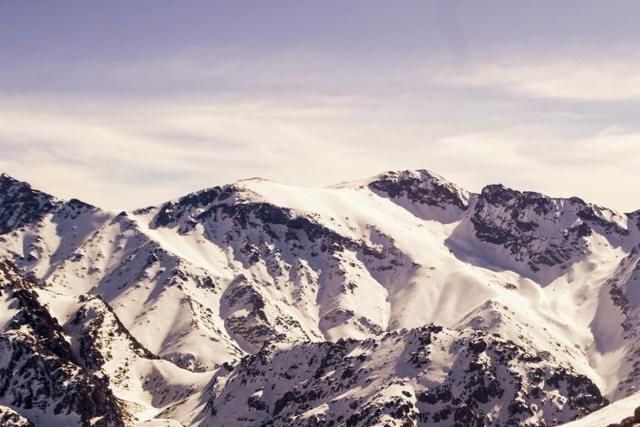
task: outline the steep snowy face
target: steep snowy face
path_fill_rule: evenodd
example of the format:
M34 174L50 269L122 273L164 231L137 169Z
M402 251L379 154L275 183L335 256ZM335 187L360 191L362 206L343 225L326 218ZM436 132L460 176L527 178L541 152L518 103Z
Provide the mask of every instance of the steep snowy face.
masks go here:
M394 202L407 209L420 218L428 220L435 220L446 223L455 221L468 209L470 194L464 190L437 175L424 170L416 171L389 171L372 179L367 186L370 190L381 196L390 198Z
M86 292L100 297L114 311L128 331L143 345L161 358L193 371L203 371L211 369L217 365L240 357L244 354L224 330L224 325L219 316L219 300L220 296L219 271L209 271L195 265L168 250L140 230L136 222L123 212L99 227L63 261L57 265L50 279L72 295L81 295Z
M124 214L114 215L77 200L59 201L50 196L32 189L26 184L4 176L6 194L11 196L4 199L8 214L12 214L11 230L0 236L0 256L10 259L24 271L55 288L59 292L73 297L91 293L102 297L114 310L131 333L158 356L195 371L208 370L223 362L239 358L244 354L224 330L224 324L219 318L219 300L214 294L220 290L213 282L220 272L203 270L162 247L138 229L137 223ZM57 320L66 322L66 313ZM0 205L0 209L4 212L5 204Z
M5 174L0 174L0 235L4 234L28 224L37 222L54 209L60 202L51 196L31 188L29 184L18 181Z
M636 392L640 383L640 246L634 248L627 257L622 260L613 276L605 282L600 291L597 311L591 326L594 334L596 349L602 353L619 354L619 362L612 366L612 376L615 380L614 388L610 394L616 398L624 397Z
M111 214L78 200L61 201L49 195L33 189L26 183L18 181L6 175L1 175L0 183L0 255L9 258L21 268L32 272L40 279L47 279L54 271L58 264L67 261L80 244L101 224L110 218Z
M210 378L210 373L193 373L155 355L140 343L126 328L112 309L98 296L78 299L78 309L63 328L70 338L72 349L80 365L88 372L100 378L108 378L110 389L126 409L133 420L148 418L150 414L159 413L163 409L201 391Z
M592 234L600 234L613 246L621 246L630 235L627 225L627 218L608 209L589 204L577 198L564 199L552 198L535 192L522 192L509 189L501 185L491 185L484 188L478 198L469 217L474 236L481 242L493 245L495 258L504 257L500 262L515 265L520 272L528 270L536 278L538 272L554 271L556 277L573 264L591 253Z
M190 194L175 201L171 201L163 204L155 215L151 223L152 228L180 225L180 232L185 233L194 227L199 221L200 215L216 206L229 205L242 200L242 195L247 193L242 189L232 185L217 187L207 189ZM142 210L137 212L140 213L145 212Z
M0 262L0 295L1 299L0 320L0 404L16 409L36 425L60 426L69 425L124 426L125 414L108 386L109 382L86 373L79 365L60 325L50 314L46 307L41 304L35 291L36 285L21 277L12 265L6 262Z
M84 367L90 370L97 371L104 368L107 363L115 357L124 359L143 358L151 360L158 360L157 356L152 353L137 341L128 331L120 321L110 307L100 297L80 297L78 300L79 308L64 327L66 332L71 336L76 345L75 352ZM116 344L120 346L114 355L113 351L117 340L122 341ZM118 382L122 378L112 378Z
M374 278L403 263L402 255L391 246L369 244L337 232L321 220L319 216L267 202L263 196L241 184L203 191L163 205L154 213L150 223L151 229L170 228L185 236L201 236L233 259L229 265L232 276L230 281L222 284L221 313L227 329L247 352L257 351L266 341L309 341L355 334L359 336L378 333L387 327L387 306L385 291Z
M501 425L505 426L538 425L553 425L571 420L606 405L597 387L587 378L578 374L568 365L530 347L474 330L454 331L430 325L416 329L387 333L377 338L364 340L342 340L332 343L302 344L286 350L272 345L245 359L225 376L218 377L209 401L200 417L205 417L202 426L229 425L281 425L304 426L329 425L364 426L380 425L399 426L411 425L438 426Z
M0 295L3 301L0 313L0 403L15 409L36 425L57 426L79 425L88 426L123 426L148 419L170 406L202 391L211 378L210 373L193 373L155 355L134 338L115 313L100 297L61 294L54 290L37 285L21 276L11 263L1 262L0 267ZM61 322L51 314L63 315L66 320Z

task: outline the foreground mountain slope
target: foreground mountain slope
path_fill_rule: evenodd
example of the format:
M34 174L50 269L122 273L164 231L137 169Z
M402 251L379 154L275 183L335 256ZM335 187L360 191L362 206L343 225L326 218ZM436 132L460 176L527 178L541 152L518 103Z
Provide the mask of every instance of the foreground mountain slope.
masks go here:
M603 408L577 420L563 425L563 427L600 427L604 426L619 427L630 427L640 424L640 394L636 393L625 398L615 402Z
M165 408L195 393L202 391L210 380L209 373L197 374L180 368L168 361L161 360L132 337L108 305L98 297L72 297L55 293L25 278L7 261L0 264L0 284L3 297L2 366L0 366L1 402L17 410L38 425L92 425L101 426L122 425L152 417ZM65 324L60 324L50 313L52 304L63 304L74 313Z
M18 412L30 421L39 425L61 426L68 425L93 425L98 426L123 425L126 418L120 404L108 388L108 380L90 375L82 369L70 346L60 325L40 302L34 290L35 285L21 277L11 264L2 261L0 265L1 320L0 351L0 403Z
M110 305L125 327L151 351L183 367L195 370L204 370L245 354L224 330L223 322L217 317L218 305L211 295L217 292L212 279L216 272L206 271L171 253L140 231L136 223L123 213L117 215L94 208L80 202L63 202L32 189L28 184L3 177L11 185L9 192L22 194L20 199L45 198L50 206L44 214L26 213L33 203L10 205L6 210L15 209L31 220L14 221L15 227L0 237L0 252L37 279L48 283L61 295L79 296L89 293L99 296ZM67 306L55 305L53 315L64 324L72 314ZM200 348L203 352L194 354Z
M636 277L639 213L626 215L573 198L552 198L537 193L516 191L498 185L488 186L479 194L470 193L428 171L401 171L327 188L302 188L256 179L203 190L157 206L114 215L78 201L62 202L8 176L0 176L0 253L41 284L36 291L49 313L61 325L79 365L89 374L112 378L108 388L120 400L129 419L172 418L190 423L215 422L201 408L214 399L206 389L211 381L227 384L231 365L275 346L303 354L318 343L340 339L379 340L386 332L434 323L445 327L451 342L464 341L472 329L513 343L518 349L541 358L543 370L564 372L568 378L584 378L592 397L604 394L615 400L632 392L640 383L637 373L640 360L634 332L637 321ZM570 396L553 380L542 389L564 397L564 402L531 418L552 425L586 413L604 402L571 409ZM507 422L508 412L481 407L473 413L487 423ZM277 392L265 391L273 403L296 384L284 380ZM442 362L465 382L454 352ZM307 409L295 404L287 415L295 420L306 419ZM275 422L271 411L256 417L241 413L241 417ZM361 389L362 383L344 383L342 391ZM397 374L391 370L379 387ZM489 345L502 346L495 338ZM502 365L498 357L491 365Z
M387 333L379 337L365 340L340 340L334 343L301 344L286 350L273 345L245 359L225 377L219 379L205 408L196 420L202 425L285 425L308 426L331 425L362 426L379 425L400 426L409 425L458 426L481 425L556 425L593 411L606 403L596 386L586 377L578 374L569 366L528 346L523 347L511 341L476 331L454 331L431 325L416 329Z

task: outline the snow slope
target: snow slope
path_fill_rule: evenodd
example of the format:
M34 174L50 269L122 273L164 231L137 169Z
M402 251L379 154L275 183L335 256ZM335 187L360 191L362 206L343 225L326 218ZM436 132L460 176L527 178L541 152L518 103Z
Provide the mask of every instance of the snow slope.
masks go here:
M611 425L617 425L626 419L630 419L635 418L636 409L640 407L640 394L634 394L611 404L580 419L563 425L563 427L601 427ZM640 423L640 418L634 420L635 423Z
M401 171L327 188L298 187L257 179L203 190L154 207L116 214L76 201L60 201L6 175L0 176L0 253L37 282L37 295L63 330L84 371L112 379L109 386L131 420L172 419L195 425L216 422L203 409L225 376L267 348L304 349L325 341L381 339L387 332L438 324L455 336L474 330L505 340L545 361L545 375L561 367L568 377L588 379L599 393L614 401L632 393L640 383L640 351L636 334L640 303L639 276L640 213L624 214L574 198L562 199L490 185L474 195L428 171ZM569 405L565 390L552 392L562 401L555 408L535 409L531 424L542 420L551 425L582 415L600 405L583 405L579 411ZM482 406L471 410L485 424L508 422L507 412ZM271 405L294 384L283 380L282 387L263 392ZM460 371L453 355L445 355L442 363ZM389 373L380 386L393 386L395 371ZM10 320L11 310L0 314L0 324ZM301 408L288 415L299 420ZM276 423L272 412L262 420ZM528 395L522 404L529 407L533 398ZM364 386L349 383L344 390ZM541 387L545 394L556 386ZM327 412L318 406L314 415Z

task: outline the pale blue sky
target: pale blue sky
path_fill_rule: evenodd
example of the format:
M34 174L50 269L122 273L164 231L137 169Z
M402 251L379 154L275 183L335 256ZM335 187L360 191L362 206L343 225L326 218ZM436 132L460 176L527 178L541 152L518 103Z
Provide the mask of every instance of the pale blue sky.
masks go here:
M640 126L636 118L640 111L639 3L635 1L373 1L31 1L5 0L0 7L0 169L64 197L78 197L111 209L132 208L159 202L196 189L256 176L302 185L322 185L368 176L388 169L429 168L476 192L485 184L497 182L562 196L575 195L623 210L640 208L636 184L640 179Z

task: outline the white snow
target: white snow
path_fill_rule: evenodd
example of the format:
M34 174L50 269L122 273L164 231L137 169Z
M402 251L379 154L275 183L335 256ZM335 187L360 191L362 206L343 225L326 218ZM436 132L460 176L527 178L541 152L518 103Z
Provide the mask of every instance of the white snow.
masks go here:
M562 427L603 427L612 424L616 424L628 417L633 417L635 409L640 407L640 392L615 402L605 407L578 420L568 423L562 425Z
M118 397L142 408L135 412L142 420L156 416L167 407L143 382L158 377L167 389L200 392L222 363L236 361L262 344L242 334L250 327L267 328L283 336L285 344L346 338L364 339L384 330L418 327L429 322L457 329L475 327L513 339L525 339L593 380L604 393L615 400L623 395L617 386L632 370L627 358L635 346L622 324L640 310L640 278L635 271L637 258L623 263L640 240L640 233L632 229L628 237L615 236L595 225L582 253L566 262L532 272L527 259L517 259L508 248L478 240L471 218L477 196L455 187L459 197L471 207L466 211L456 206L434 207L404 197L388 198L367 188L370 179L327 188L291 186L254 178L233 184L234 198L226 203L244 204L265 203L286 211L350 242L332 252L323 251L300 230L292 241L270 237L260 222L241 229L234 218L222 218L219 212L199 220L192 228L183 215L177 225L155 227L151 224L160 207L120 216L92 209L74 219L54 211L38 222L3 237L0 255L22 260L20 266L47 284L37 293L60 324L67 324L79 309L81 295L100 295L135 339L166 361L135 360L129 367L130 387L112 386ZM563 214L544 219L535 231L543 237L531 248L537 250L550 243L561 245L566 230L580 224L575 205L565 199L555 199L552 204ZM625 314L610 298L612 282L620 284L628 298L631 312ZM624 229L634 225L615 211L596 207L596 214ZM0 295L0 328L16 314ZM538 214L532 209L521 212L520 221L539 221ZM499 221L510 219L507 208L497 208L492 214ZM432 355L434 366L444 365L448 354L438 352ZM247 247L259 254L257 262L248 262ZM436 382L442 373L435 369L424 383ZM209 207L201 206L186 214L196 217ZM124 362L116 357L106 369L116 369ZM274 224L272 233L285 233L285 226ZM326 408L316 408L306 416L321 413ZM176 364L203 372L191 373Z

